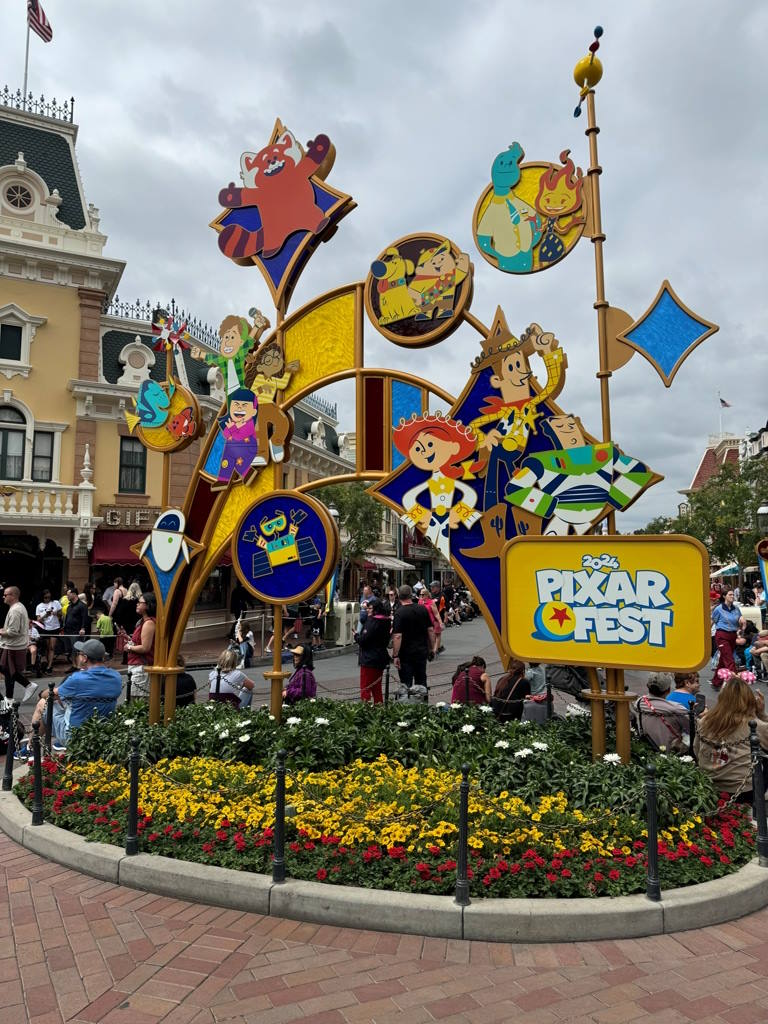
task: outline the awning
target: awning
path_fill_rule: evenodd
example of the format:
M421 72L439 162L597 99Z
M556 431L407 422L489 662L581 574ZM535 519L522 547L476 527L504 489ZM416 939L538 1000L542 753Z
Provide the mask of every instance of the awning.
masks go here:
M94 565L140 565L140 560L135 553L130 550L131 546L142 543L147 536L147 531L111 530L96 530L94 536L94 543L89 556L90 563Z
M710 578L725 576L738 575L739 571L739 566L735 562L718 570L711 574Z
M390 556L367 552L366 555L366 562L372 563L373 567L390 570L414 570L415 566L400 559Z
M93 565L114 565L118 566L137 565L141 564L140 560L135 553L130 550L131 546L142 543L148 535L148 531L112 530L104 530L96 529L94 536L94 543L89 556L89 562ZM217 565L231 565L231 553L228 547L219 559Z

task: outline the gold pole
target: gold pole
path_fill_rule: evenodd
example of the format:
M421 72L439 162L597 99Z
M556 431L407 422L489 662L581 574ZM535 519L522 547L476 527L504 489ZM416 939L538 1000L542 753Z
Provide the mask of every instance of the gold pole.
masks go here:
M594 246L596 293L594 307L597 311L599 362L597 377L600 384L602 438L604 443L612 442L609 381L612 374L609 367L607 317L609 305L605 293L603 246L605 235L602 228L599 179L602 172L598 157L597 137L599 130L596 120L594 87L585 92L588 125L585 134L588 140L590 162L587 174L590 188L591 223L591 240ZM629 704L624 689L624 672L620 669L606 669L606 698L612 697L616 711L616 748L625 764L630 761L630 733ZM580 65L588 85L593 86L600 80L603 70L594 56L589 59L589 66L586 70L580 61L575 75L578 84ZM616 535L615 510L611 509L607 517L608 535ZM605 726L604 707L601 706L603 749L605 742ZM600 723L593 723L593 756L597 757L595 749L595 730L601 728ZM602 30L595 29L595 39L602 35ZM593 716L598 705L598 701L593 701Z
M272 670L264 673L264 677L270 684L270 710L276 721L280 723L282 712L282 695L283 683L287 675L282 668L282 647L283 621L282 604L273 604L273 663ZM285 299L283 298L278 305L276 311L276 336L281 348L285 354L283 323L285 316ZM275 490L283 488L283 463L273 463L273 486ZM275 401L280 402L280 392L275 394Z

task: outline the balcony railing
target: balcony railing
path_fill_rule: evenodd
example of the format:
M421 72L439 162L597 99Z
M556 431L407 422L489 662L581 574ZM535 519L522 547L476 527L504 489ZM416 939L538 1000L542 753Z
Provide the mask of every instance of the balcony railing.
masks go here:
M79 522L83 510L81 499L82 492L79 486L48 483L32 483L20 481L12 483L0 483L0 519L25 517L54 520L65 520L74 523Z
M16 110L30 113L69 123L73 123L75 97L59 102L54 98L47 101L43 95L36 99L31 92L25 97L18 88L14 93L6 84L0 91L0 105Z
M158 310L181 322L186 321L189 334L194 342L198 342L215 351L220 351L220 335L209 325L194 317L185 309L175 303L175 299L171 298L170 303L151 302L147 300L123 301L116 295L104 309L104 315L112 317L139 321L151 326L154 312Z

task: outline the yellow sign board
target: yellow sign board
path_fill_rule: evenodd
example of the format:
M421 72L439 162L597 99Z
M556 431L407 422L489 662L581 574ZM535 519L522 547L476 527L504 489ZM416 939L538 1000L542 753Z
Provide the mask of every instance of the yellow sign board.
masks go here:
M502 553L505 638L511 652L523 661L623 668L666 669L674 671L692 671L705 664L710 654L709 563L706 548L690 536L523 537L510 540Z

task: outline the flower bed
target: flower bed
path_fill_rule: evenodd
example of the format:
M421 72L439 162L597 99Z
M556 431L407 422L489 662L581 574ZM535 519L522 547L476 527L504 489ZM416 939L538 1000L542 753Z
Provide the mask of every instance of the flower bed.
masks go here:
M645 891L646 839L643 815L637 812L639 765L618 765L611 756L595 766L587 760L588 723L563 723L547 729L500 726L480 711L443 713L407 709L409 729L445 730L442 740L454 760L484 751L491 762L490 784L476 782L482 772L474 772L470 800L470 891L475 896L576 896L615 895ZM289 877L405 891L450 895L455 888L459 777L455 769L437 764L439 743L432 746L433 767L422 758L410 767L385 754L321 771L299 770L289 773L286 866ZM266 873L271 870L275 776L269 767L194 755L162 760L141 770L139 840L143 850L189 860ZM662 887L667 888L707 880L730 872L752 858L755 841L747 810L722 803L709 819L671 803L672 791L685 793L703 805L712 793L693 764L662 757L657 761L663 805L659 852ZM47 820L92 839L123 844L128 790L127 770L105 760L62 763L46 760L44 798ZM299 727L331 734L333 709L311 707L311 720L276 726L264 712L250 716L252 732L241 732L243 717L237 717L237 735L228 735L221 712L190 709L192 719L206 718L227 752L229 739L247 749L258 728L279 744L304 750ZM571 784L565 789L540 788L544 778L564 761ZM528 789L540 786L535 798L524 797L505 780L523 774ZM136 728L135 708L108 725L108 730ZM29 776L17 786L21 798L31 804L31 781Z

